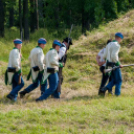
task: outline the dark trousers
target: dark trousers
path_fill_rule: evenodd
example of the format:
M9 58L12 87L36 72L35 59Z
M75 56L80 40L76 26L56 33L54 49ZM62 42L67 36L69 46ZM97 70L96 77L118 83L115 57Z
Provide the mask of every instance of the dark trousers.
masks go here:
M99 90L103 88L103 86L104 88L106 84L109 79L110 82L111 78L108 74L105 74L104 71L105 67L103 65L102 67L101 65L100 70L102 73L102 77L101 84Z

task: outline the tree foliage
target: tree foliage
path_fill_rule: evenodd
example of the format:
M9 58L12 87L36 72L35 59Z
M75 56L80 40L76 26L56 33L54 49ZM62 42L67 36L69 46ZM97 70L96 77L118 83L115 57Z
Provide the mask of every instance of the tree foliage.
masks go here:
M65 28L70 28L70 27L72 23L76 25L78 25L82 27L82 33L86 33L87 30L91 32L92 28L97 27L102 23L107 22L116 18L117 18L119 13L125 12L132 8L134 8L134 0L81 0L30 0L0 0L0 7L1 11L0 26L1 26L0 35L2 38L4 35L4 27L10 27L15 26L19 28L20 28L19 6L19 1L21 1L22 5L22 9L21 13L23 17L22 20L22 27L24 28L24 32L28 37L29 35L27 34L29 31L25 29L30 29L31 32L33 32L40 27L41 28L54 29ZM24 34L25 39L29 39L29 37L27 38Z

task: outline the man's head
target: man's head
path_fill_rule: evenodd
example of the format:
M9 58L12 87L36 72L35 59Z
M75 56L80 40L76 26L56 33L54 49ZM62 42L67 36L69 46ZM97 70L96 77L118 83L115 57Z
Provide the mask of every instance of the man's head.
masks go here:
M66 37L63 41L63 42L66 46L69 50L70 45L73 45L72 40L71 38Z
M38 41L38 46L40 46L43 50L44 48L46 43L47 43L46 39L42 38L41 37Z
M121 43L121 41L122 41L124 37L123 38L123 34L118 32L118 33L115 34L115 40L119 42L117 43Z
M22 41L20 39L16 39L13 41L16 48L20 50L22 46Z
M61 46L62 45L60 41L56 40L54 40L52 47L58 51L59 51L59 50Z

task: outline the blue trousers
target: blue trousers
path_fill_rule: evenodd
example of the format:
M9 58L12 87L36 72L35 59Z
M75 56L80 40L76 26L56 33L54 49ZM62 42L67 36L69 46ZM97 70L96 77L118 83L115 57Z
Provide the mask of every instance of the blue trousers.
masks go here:
M115 89L115 95L119 96L121 93L122 77L122 76L120 68L113 70L112 74L111 75L111 80L106 87L106 89L107 87L109 91L112 91L112 87L115 85L116 86Z
M54 91L55 92L51 95L55 98L60 99L60 97L61 93L59 92L56 91L58 90Z
M32 91L37 88L40 84L42 79L43 74L39 73L37 80L37 81L28 86L24 91L26 91L28 93ZM47 88L47 83L46 83L42 85L41 86L41 94L43 94Z
M46 100L49 96L53 94L53 95L56 99L57 94L55 93L57 93L56 90L58 86L59 80L58 73L53 73L55 74L51 74L48 78L49 84L49 88L42 94L44 95L42 95L37 99L42 100ZM46 83L47 85L47 80Z
M18 100L17 99L18 93L21 89L22 87L23 89L24 83L22 76L21 79L21 84L18 84L19 76L19 74L17 73L15 73L13 78L12 85L12 91L8 94L11 95L14 97L14 101Z

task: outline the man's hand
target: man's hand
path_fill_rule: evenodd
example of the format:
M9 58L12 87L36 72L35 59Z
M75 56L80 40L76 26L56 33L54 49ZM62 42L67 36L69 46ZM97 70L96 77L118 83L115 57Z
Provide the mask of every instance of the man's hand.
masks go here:
M20 56L22 59L22 54L20 52Z
M121 65L118 66L121 68L123 68L123 66Z
M106 63L105 61L103 62L99 62L98 65L101 66Z
M65 63L62 63L64 68L65 64Z
M101 56L97 55L96 60L98 65L101 66L106 63L106 61L102 62L100 62L100 57Z

